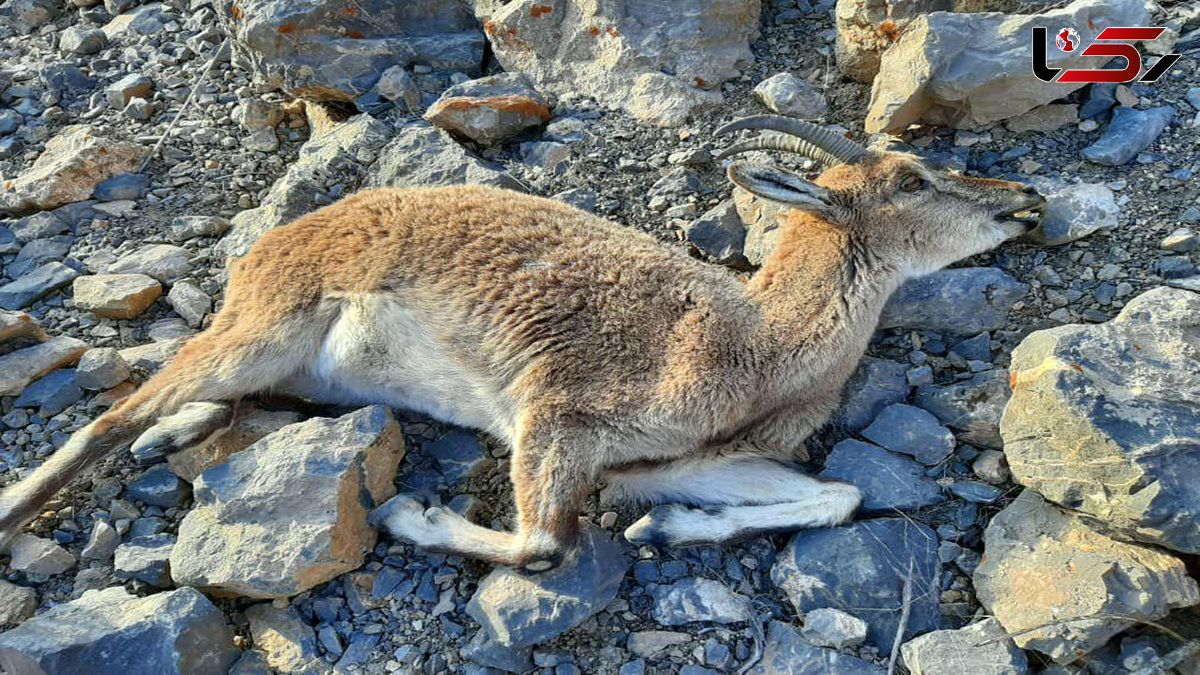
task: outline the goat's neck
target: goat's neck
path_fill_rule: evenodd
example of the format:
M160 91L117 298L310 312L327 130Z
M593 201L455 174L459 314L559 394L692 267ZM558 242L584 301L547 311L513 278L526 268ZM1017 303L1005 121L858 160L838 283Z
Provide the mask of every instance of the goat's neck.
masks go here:
M791 214L782 224L777 248L750 282L747 291L760 312L764 343L783 359L813 357L818 352L838 360L844 356L856 362L875 329L884 303L904 279L902 272L873 254L849 233L809 214Z

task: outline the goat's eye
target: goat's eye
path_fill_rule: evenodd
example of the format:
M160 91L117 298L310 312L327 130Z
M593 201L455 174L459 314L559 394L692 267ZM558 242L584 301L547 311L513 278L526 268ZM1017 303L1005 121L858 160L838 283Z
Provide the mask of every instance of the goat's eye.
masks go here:
M902 179L899 185L900 189L905 192L916 192L926 187L926 181L921 177L915 174L909 174Z

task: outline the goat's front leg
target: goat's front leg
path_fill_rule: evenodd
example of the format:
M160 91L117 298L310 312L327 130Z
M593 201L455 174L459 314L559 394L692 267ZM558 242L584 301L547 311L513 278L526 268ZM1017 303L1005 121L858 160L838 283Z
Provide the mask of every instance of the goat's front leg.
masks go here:
M529 425L517 439L513 450L511 475L518 514L517 533L500 532L479 526L445 507L431 507L419 497L408 495L392 499L373 516L373 521L396 536L410 541L424 549L486 560L498 564L517 566L533 572L545 571L558 565L575 544L578 531L578 515L583 501L595 485L595 473L589 459L598 456L597 437L586 428L563 426L547 421Z
M626 529L625 536L631 543L680 546L726 543L748 539L765 534L841 524L851 518L861 502L861 493L853 485L822 480L807 475L782 462L760 457L731 457L727 456L676 461L656 468L612 474L609 486L616 498L639 502L668 503L657 507Z

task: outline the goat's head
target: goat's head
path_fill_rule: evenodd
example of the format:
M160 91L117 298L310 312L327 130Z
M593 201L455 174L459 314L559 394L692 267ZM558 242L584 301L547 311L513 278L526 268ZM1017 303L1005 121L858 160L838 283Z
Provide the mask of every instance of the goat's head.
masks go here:
M912 154L871 151L826 128L786 117L758 116L736 121L719 129L718 134L744 129L763 129L781 132L738 142L723 151L717 159L752 150L777 150L804 155L827 167L814 182L776 166L739 160L730 164L727 174L735 184L759 196L817 216L832 225L849 231L876 255L912 274L923 274L992 248L1039 225L1045 201L1034 188L1017 182L969 177L934 169Z

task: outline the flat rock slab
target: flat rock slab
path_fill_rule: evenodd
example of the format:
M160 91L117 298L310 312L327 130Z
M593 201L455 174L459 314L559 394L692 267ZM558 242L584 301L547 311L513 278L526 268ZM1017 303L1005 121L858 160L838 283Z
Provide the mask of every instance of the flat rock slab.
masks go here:
M629 565L622 546L601 530L589 528L580 533L577 557L546 573L530 574L505 568L497 568L481 581L476 592L467 605L467 613L485 628L494 641L506 647L524 647L549 640L577 626L607 605L615 596Z
M270 602L250 606L244 612L249 624L256 648L264 653L268 665L278 671L286 673L317 672L322 671L316 636L312 628L302 621L297 611L292 607L276 608Z
M193 268L190 260L191 254L184 248L168 244L152 244L140 248L119 258L107 268L106 273L117 275L145 275L166 283L189 273Z
M1030 334L1014 351L1012 361L1013 394L1001 422L1007 457L1014 479L1059 504L1088 513L1140 540L1189 553L1200 553L1200 482L1200 375L1200 292L1158 287L1131 300L1116 318L1098 325L1066 325Z
M915 405L932 413L943 423L955 431L957 440L994 449L1005 447L1000 432L1000 421L1010 397L1010 375L1008 370L996 369L976 374L969 379L945 385L924 385L917 388L913 401Z
M989 618L961 629L936 631L924 634L902 645L901 651L904 664L912 675L960 675L964 673L975 675L1024 675L1029 672L1028 660L1024 652L1018 648L1008 636L1000 622L993 618Z
M223 463L228 457L247 448L268 435L285 427L303 421L303 415L295 411L271 411L239 405L238 417L228 430L207 442L167 456L167 463L173 473L181 479L192 482L205 470Z
M473 184L489 185L523 191L524 187L500 166L486 161L469 152L445 133L425 122L416 122L401 126L380 153L379 159L371 166L365 181L365 187L407 187Z
M947 499L938 484L925 475L926 468L908 458L888 451L875 445L852 439L848 439L837 443L828 456L821 477L853 484L861 490L864 498L861 508L868 513L879 513L920 508L943 502Z
M864 357L844 388L842 404L832 419L851 431L858 431L872 422L884 408L892 404L906 401L912 389L906 378L907 365L898 362L872 357Z
M104 274L78 277L74 280L73 297L76 307L104 318L130 319L142 314L162 293L162 286L155 278L142 274Z
M26 213L39 210L49 210L66 204L85 200L90 197L96 185L118 174L135 170L149 148L134 142L113 139L98 134L93 127L86 125L71 125L64 128L46 144L45 148L33 165L14 180L6 182L0 193L0 213Z
M791 675L884 675L885 669L858 658L840 653L836 650L814 646L805 641L796 627L779 621L772 621L768 627L762 660L747 672L752 675L773 675L784 673Z
M899 327L943 332L959 335L971 335L1003 328L1012 305L1025 295L1027 286L1000 269L989 267L944 269L907 282L898 289L885 306L880 319L879 329Z
M1068 663L1104 645L1112 637L1142 619L1153 620L1164 617L1172 610L1200 603L1200 590L1181 561L1159 550L1115 540L1088 527L1082 521L1047 502L1033 490L1027 490L991 520L985 534L985 558L974 574L974 587L980 601L1022 648L1041 651L1060 663ZM1024 631L1047 624L1053 624L1040 630ZM1130 620L1110 618L1117 614Z
M452 430L440 438L426 445L425 449L436 461L439 469L449 485L454 485L471 476L478 474L490 460L486 449L479 441L475 432L460 430Z
M179 527L178 541L170 557L173 578L178 583L200 587L214 594L271 598L292 596L362 565L364 552L376 542L376 531L366 523L369 511L395 493L393 478L404 452L403 433L388 409L372 405L336 419L316 418L282 428L200 475L194 483L196 505Z
M854 614L868 623L867 643L875 646L883 656L889 654L899 624L903 584L912 563L912 604L905 636L912 636L940 628L940 615L938 607L940 567L937 555L938 540L936 534L924 525L900 518L859 521L848 526L801 531L785 547L771 571L772 581L784 591L798 613L828 606Z
M1087 236L1099 230L1114 228L1118 225L1121 212L1111 188L1099 183L1071 184L1048 178L1041 178L1030 181L1047 200L1042 223L1024 237L1035 243L1048 246L1062 245Z
M0 309L17 310L28 306L37 300L72 282L80 273L75 269L56 261L51 261L43 264L15 280L0 287Z
M884 408L875 419L862 433L865 438L892 451L907 455L928 466L933 466L943 461L955 450L955 437L934 415L923 409L901 403L897 403Z
M749 598L733 591L720 582L704 578L687 578L673 584L654 587L650 591L655 600L653 616L660 625L677 626L700 621L728 624L751 620L755 616Z
M7 672L82 673L110 673L124 675L224 675L240 653L233 643L234 635L223 614L198 591L188 588L137 598L120 587L85 592L78 600L59 605L11 630L0 635L0 663Z
M74 338L62 336L0 357L0 396L12 396L19 395L29 383L58 368L75 363L88 349L86 343Z
M0 343L27 338L31 339L44 340L46 337L38 322L27 314L23 312L13 312L0 310Z

